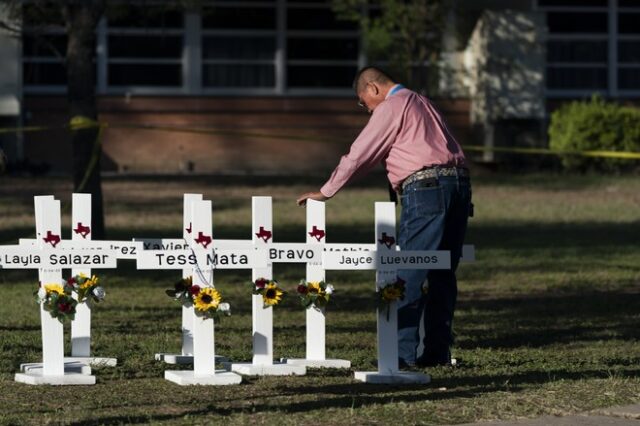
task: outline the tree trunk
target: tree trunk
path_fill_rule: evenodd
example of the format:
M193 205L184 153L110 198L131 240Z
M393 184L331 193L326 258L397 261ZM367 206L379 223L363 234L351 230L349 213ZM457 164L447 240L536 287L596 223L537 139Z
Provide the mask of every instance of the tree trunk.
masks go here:
M78 1L70 0L63 3L62 10L66 22L68 39L66 61L67 70L69 114L71 119L97 120L97 102L95 90L95 70L96 30L97 24L104 11L104 3L100 1ZM101 148L99 144L99 128L94 127L72 130L72 146L74 191L92 194L92 234L95 239L104 239L104 219L100 167Z

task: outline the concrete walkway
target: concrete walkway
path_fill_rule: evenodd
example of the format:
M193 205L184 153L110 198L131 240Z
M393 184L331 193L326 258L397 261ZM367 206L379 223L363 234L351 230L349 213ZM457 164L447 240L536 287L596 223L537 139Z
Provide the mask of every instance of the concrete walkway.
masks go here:
M626 406L601 409L579 414L566 416L545 416L538 418L513 421L491 421L466 424L457 426L640 426L640 403Z

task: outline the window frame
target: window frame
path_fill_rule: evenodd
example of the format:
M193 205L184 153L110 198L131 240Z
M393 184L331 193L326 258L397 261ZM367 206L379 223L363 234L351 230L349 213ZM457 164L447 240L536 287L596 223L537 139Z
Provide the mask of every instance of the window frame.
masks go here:
M362 50L362 40L358 30L288 30L287 25L287 13L289 8L320 9L330 9L330 3L317 3L313 4L297 1L275 0L271 3L250 1L218 2L215 7L246 7L275 8L277 26L273 29L219 29L203 28L201 13L183 11L183 28L152 28L110 27L106 16L101 19L96 29L96 93L100 95L215 96L306 96L341 97L353 96L350 82L344 87L328 87L324 88L304 87L289 87L287 81L287 68L291 65L310 65L321 66L344 65L360 68L366 65L366 58ZM182 56L178 58L147 58L113 57L109 55L109 39L110 35L138 35L143 36L182 35ZM249 37L273 36L275 40L275 50L273 59L226 59L204 58L203 51L204 37L213 35ZM275 80L273 87L212 87L203 85L204 66L213 64L238 64L273 65ZM182 84L174 87L161 86L121 85L109 85L109 64L142 64L180 64ZM353 37L358 43L358 54L354 59L289 60L287 56L287 38L301 36L320 38L336 38ZM67 85L24 85L24 92L28 94L65 94ZM54 57L44 57L22 56L23 63L57 62L61 60ZM44 27L39 31L45 34L53 33L64 34L64 27Z
M618 7L618 0L608 0L607 6L540 6L539 0L535 0L534 9L541 12L603 12L607 13L608 27L607 33L561 33L547 34L546 43L550 40L561 40L565 41L580 40L606 40L608 44L608 53L606 62L546 62L545 72L548 73L549 67L571 67L578 68L582 67L597 68L601 66L607 68L607 85L603 90L591 89L551 89L547 86L544 92L547 98L585 97L596 93L613 98L640 98L640 89L624 89L619 87L618 76L620 69L633 69L640 72L640 63L632 64L620 62L618 56L618 42L625 40L640 41L640 34L620 34L618 28L618 17L620 13L631 12L636 13L640 12L640 7Z

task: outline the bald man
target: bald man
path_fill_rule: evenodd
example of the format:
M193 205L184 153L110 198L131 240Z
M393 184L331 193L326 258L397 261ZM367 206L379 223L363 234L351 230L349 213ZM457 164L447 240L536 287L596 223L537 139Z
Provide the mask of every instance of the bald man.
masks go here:
M399 367L451 365L452 324L457 295L456 269L460 258L469 215L471 211L471 184L464 154L460 146L449 131L442 117L427 98L396 83L387 73L376 67L368 67L359 71L353 81L359 104L371 114L369 122L353 143L348 154L344 155L326 183L316 192L305 193L296 200L303 207L308 199L323 201L330 199L343 187L355 178L363 175L380 162L384 165L390 184L400 196L402 207L400 222L399 244L402 250L447 250L451 252L451 270L403 270L397 275L406 282L405 299L398 304ZM424 354L417 356L420 319L424 312Z

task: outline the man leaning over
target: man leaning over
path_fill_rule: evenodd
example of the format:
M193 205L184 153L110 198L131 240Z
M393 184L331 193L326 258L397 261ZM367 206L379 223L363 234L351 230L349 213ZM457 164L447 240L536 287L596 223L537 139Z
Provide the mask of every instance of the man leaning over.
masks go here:
M455 273L460 258L471 207L471 188L468 169L463 151L448 129L442 117L427 98L395 83L391 77L379 68L368 67L358 71L353 84L360 103L371 115L370 120L351 146L348 154L344 155L328 180L318 192L305 193L297 199L298 205L305 205L307 199L323 201L333 197L340 189L353 179L364 174L380 162L384 165L391 185L401 196L402 211L400 221L399 244L402 250L447 250L451 252L451 270L401 270L397 275L406 282L405 299L398 304L399 364L403 367L415 365L422 366L446 365L451 363L452 323L457 295L457 283ZM424 353L418 358L416 352L419 341L419 323L424 310ZM424 280L428 285L423 289Z

